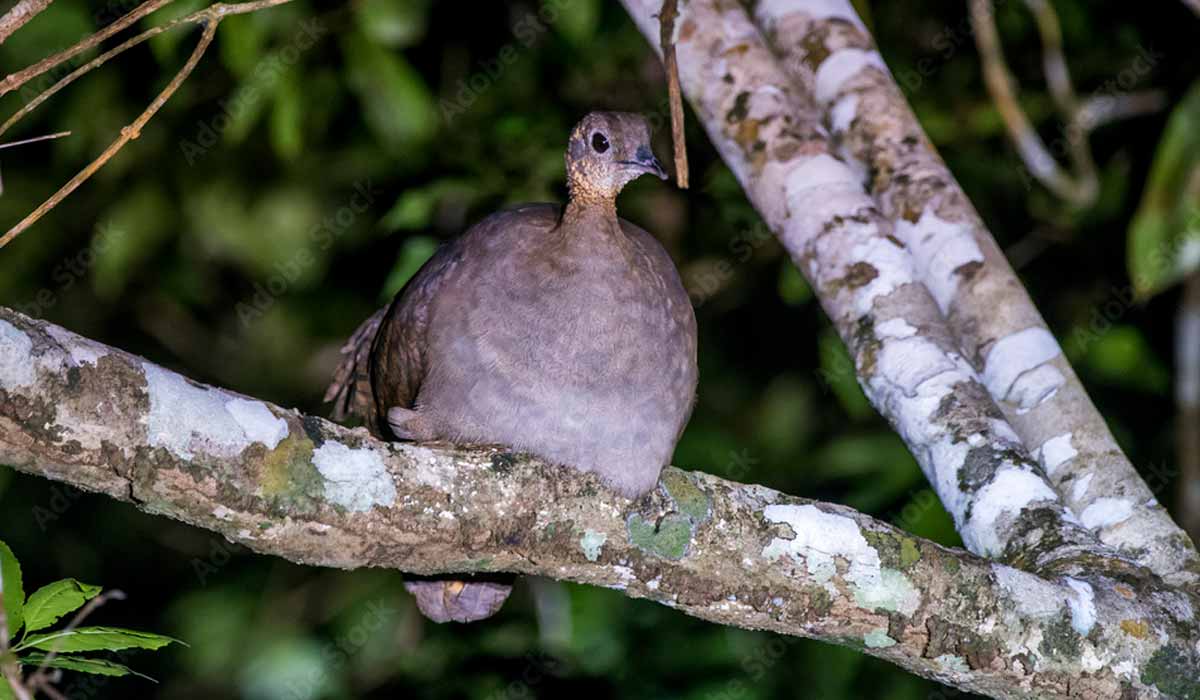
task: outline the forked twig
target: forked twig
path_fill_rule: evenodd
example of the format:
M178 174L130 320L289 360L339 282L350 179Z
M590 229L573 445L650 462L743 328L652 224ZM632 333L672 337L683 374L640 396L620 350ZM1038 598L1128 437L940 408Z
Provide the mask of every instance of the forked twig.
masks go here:
M1061 28L1054 7L1046 0L1025 0L1025 5L1034 17L1042 43L1042 66L1050 95L1065 124L1064 138L1070 170L1063 168L1034 128L1018 101L1016 84L1007 67L995 21L993 0L969 0L970 18L982 62L985 82L1013 143L1030 173L1056 196L1077 206L1088 206L1094 202L1099 190L1098 176L1089 141L1090 132L1102 124L1117 119L1146 113L1161 108L1163 101L1160 92L1146 92L1123 95L1097 95L1081 102L1075 92L1062 48Z
M213 40L217 26L227 16L247 13L286 3L292 0L255 0L251 2L231 4L219 3L147 30L99 56L61 79L8 119L0 128L1 134L64 86L122 52L156 35L181 24L194 23L204 25L204 31L192 54L176 75L134 122L122 129L120 135L93 161L32 212L0 237L0 249L46 214L109 160L130 141L137 138L145 125L177 90L194 69ZM103 30L83 40L74 46L4 79L0 86L0 96L77 54L94 46L113 33L173 0L150 0Z

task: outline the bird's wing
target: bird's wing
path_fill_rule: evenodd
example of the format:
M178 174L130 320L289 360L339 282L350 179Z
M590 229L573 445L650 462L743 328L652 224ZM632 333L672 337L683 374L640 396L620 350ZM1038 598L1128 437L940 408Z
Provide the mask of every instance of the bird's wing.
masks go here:
M356 416L368 421L370 409L373 404L370 384L369 361L370 353L376 334L388 309L383 307L363 322L340 350L341 358L323 400L332 403L331 419L341 421L350 416Z

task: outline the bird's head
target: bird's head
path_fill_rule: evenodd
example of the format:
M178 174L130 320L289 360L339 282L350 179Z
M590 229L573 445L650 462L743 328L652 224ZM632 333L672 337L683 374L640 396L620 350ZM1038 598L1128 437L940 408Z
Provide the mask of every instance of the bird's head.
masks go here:
M613 199L626 184L644 174L653 174L665 180L668 174L654 155L650 145L650 129L647 120L641 114L622 112L593 112L588 114L576 125L571 134L566 155L568 182L573 198L590 198Z

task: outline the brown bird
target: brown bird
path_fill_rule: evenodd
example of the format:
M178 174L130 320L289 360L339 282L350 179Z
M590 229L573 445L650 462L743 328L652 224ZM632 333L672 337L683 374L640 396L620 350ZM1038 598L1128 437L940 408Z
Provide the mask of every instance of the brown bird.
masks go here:
M583 118L572 131L566 154L569 195L568 205L530 204L492 214L437 251L388 306L368 319L347 343L325 400L334 402L334 420L357 414L375 435L389 439L446 441L463 444L500 444L596 475L614 490L631 499L652 490L669 459L691 412L697 380L696 322L690 301L669 255L649 233L617 216L615 200L624 185L644 174L667 176L651 150L649 124L636 113L594 112ZM510 588L499 584L434 581L409 581L423 612L434 621L480 619L498 611Z

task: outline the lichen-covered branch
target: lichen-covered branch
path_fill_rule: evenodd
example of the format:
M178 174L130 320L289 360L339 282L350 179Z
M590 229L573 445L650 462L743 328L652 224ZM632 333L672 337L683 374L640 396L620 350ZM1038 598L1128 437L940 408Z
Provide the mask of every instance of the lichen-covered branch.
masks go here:
M668 468L655 492L634 502L612 493L591 476L499 450L379 442L365 433L196 382L139 358L0 307L0 463L137 504L139 508L209 529L259 552L307 564L349 568L376 566L423 574L509 571L613 588L721 624L799 635L854 646L921 675L999 698L1164 698L1179 688L1196 690L1197 599L1148 579L1125 577L1044 578L918 539L848 508L790 497L766 488Z
M1200 560L1193 545L1175 524L1120 449L998 245L924 133L853 8L844 0L796 3L763 0L754 11L800 97L814 101L841 156L879 204L898 242L912 255L919 275L947 319L958 345L1011 426L1038 460L1070 510L1104 542L1176 584L1200 582Z
M836 156L811 102L800 100L740 3L693 0L680 8L676 43L681 83L711 138L761 215L809 280L855 361L860 381L873 404L896 426L954 519L969 550L1035 571L1076 572L1104 567L1116 570L1132 568L1100 543L1064 507L1059 496L993 402L971 365L965 360L934 299L922 283L909 249L895 234L852 168ZM625 0L625 6L654 46L658 0Z

